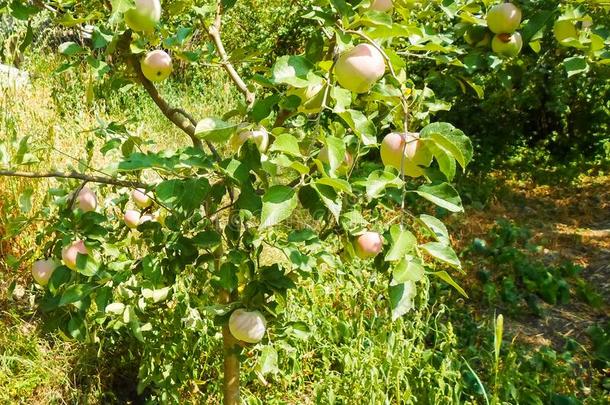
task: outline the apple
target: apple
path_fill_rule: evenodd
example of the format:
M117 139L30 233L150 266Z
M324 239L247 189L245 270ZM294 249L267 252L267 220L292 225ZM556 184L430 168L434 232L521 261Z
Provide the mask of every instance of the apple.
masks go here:
M487 15L487 23L490 30L496 34L510 34L516 31L521 22L522 15L520 9L511 3L502 3L491 8Z
M321 111L325 92L325 87L323 83L319 83L317 84L311 85L304 88L295 88L288 91L286 95L295 95L302 101L298 108L298 111L307 114L313 114Z
M265 152L268 146L269 142L269 134L265 128L261 127L260 129L256 130L248 130L239 132L233 136L230 142L230 145L233 150L237 151L246 141L250 141L254 142L261 153Z
M147 79L153 82L159 82L165 80L171 74L173 69L171 57L163 50L155 50L148 53L142 61L141 64L141 68L144 75Z
M575 24L570 20L559 20L554 23L553 32L556 39L561 45L568 45L571 40L575 40L579 38L579 35Z
M514 57L518 55L521 51L523 44L522 35L518 32L511 34L503 34L495 35L492 41L492 50L497 54L508 57Z
M392 10L393 6L393 1L391 0L372 0L371 4L369 8L375 11L384 12Z
M357 256L362 259L369 259L374 257L378 255L381 251L383 246L383 242L379 233L367 231L357 237L355 243L355 251Z
M62 250L62 259L65 265L69 268L73 270L77 269L77 260L78 254L87 255L90 253L82 240L79 240L74 242L70 245L66 247Z
M229 318L229 329L232 335L237 339L247 343L256 343L263 339L266 329L266 321L264 316L258 311L247 311L241 308L234 311Z
M432 162L433 157L431 152L419 138L419 134L415 133L390 133L383 138L380 149L381 158L384 165L394 167L400 171L403 167L403 174L414 178L422 176L425 172L418 166L429 166Z
M488 47L491 41L491 37L486 27L473 25L474 26L469 27L465 33L464 36L465 41L470 45L476 47Z
M161 15L161 5L159 0L135 0L135 7L125 12L124 17L126 25L134 31L153 31L160 19Z
M360 44L342 54L335 64L334 73L339 84L346 89L356 93L366 93L377 81L383 77L386 67L384 57L378 49L369 44Z
M96 211L97 206L97 199L95 194L92 190L87 187L83 187L79 192L76 199L77 204L80 209L84 212Z
M137 228L139 224L141 219L141 215L139 211L133 210L126 210L124 214L124 221L128 228L133 229Z
M152 204L152 199L147 195L145 190L140 188L133 191L131 195L132 199L134 202L136 206L143 209L151 206Z
M42 286L46 286L55 269L57 267L57 263L51 259L46 260L39 260L35 262L32 267L32 274L35 281Z

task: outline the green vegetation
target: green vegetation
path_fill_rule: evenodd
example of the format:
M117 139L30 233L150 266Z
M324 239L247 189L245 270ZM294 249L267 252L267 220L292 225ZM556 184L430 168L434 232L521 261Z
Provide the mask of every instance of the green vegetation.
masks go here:
M209 23L214 4L194 1L164 1L163 28L154 27L172 56L173 72L155 86L169 105L184 107L194 118L213 117L197 129L231 163L218 166L164 115L121 57L105 51L108 44L90 51L74 27L63 27L46 12L15 20L5 9L29 14L24 2L0 2L0 60L30 73L31 87L0 89L0 170L78 172L149 184L154 203L141 203L128 186L92 186L97 200L73 211L71 193L83 183L73 180L0 177L0 403L221 403L228 393L222 382L230 339L241 364L241 397L245 404L605 404L610 394L610 292L601 280L610 270L602 265L610 248L608 174L610 158L607 50L590 51L593 32L609 45L607 10L570 1L558 8L554 1L518 2L523 11L523 49L515 59L502 59L492 54L489 31L480 15L495 1L396 2L393 12L369 11L363 26L383 41L400 78L376 75L354 96L329 74L334 46L319 27L333 31L323 10L344 14L345 22L367 8L366 2L226 2L222 39L240 75L257 88L257 100L251 109L226 73L206 32L192 21ZM54 269L53 276L32 281L31 263L47 256L61 260L63 248L74 242L78 234L91 249ZM228 339L222 328L239 307L254 310L266 317L266 329L256 320L244 320ZM308 63L280 58L289 54L305 55L320 63L305 76L278 76ZM411 30L424 26L431 42L411 43L398 32L408 23ZM297 171L301 182L287 216L286 186ZM153 50L158 40L137 35L132 49ZM92 17L103 42L115 35L99 16ZM470 143L460 130L473 138L474 166L460 173L471 157ZM358 42L364 38L339 30L341 41ZM572 23L557 40L556 19ZM122 221L129 210L138 214L128 230ZM93 1L90 6L104 17L106 2ZM585 60L586 69L571 71L573 58ZM399 138L389 153L383 143L392 134ZM285 216L263 233L261 223L276 221L276 211ZM400 108L403 95L412 103L408 112ZM234 190L240 210L225 209L234 198ZM291 85L298 80L314 80L300 89ZM72 18L86 12L68 5ZM108 71L85 57L108 63ZM229 250L217 263L219 246ZM66 42L83 48L72 53ZM594 28L582 26L593 16Z

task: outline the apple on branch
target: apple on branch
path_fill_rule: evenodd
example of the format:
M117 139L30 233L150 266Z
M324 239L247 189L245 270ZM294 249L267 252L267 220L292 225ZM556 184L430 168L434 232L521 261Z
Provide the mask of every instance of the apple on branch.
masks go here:
M97 206L97 200L96 195L91 189L87 187L83 187L79 192L77 196L76 201L78 208L84 212L96 211Z
M234 311L231 315L229 321L229 329L232 335L239 340L248 343L258 343L264 336L266 329L266 318L258 311L248 311L241 308Z
M142 61L141 66L142 72L147 79L153 82L159 82L167 79L173 70L171 57L163 50L155 50L148 53Z
M372 258L378 255L382 250L383 246L383 242L380 234L376 232L367 231L358 236L355 241L355 250L356 254L359 258L364 260Z
M32 267L32 274L35 281L42 286L46 286L55 269L59 266L52 258L47 260L39 260L35 262Z
M67 268L74 270L77 268L77 260L78 254L84 255L88 255L90 253L82 240L79 240L74 242L70 245L66 247L62 250L62 259Z
M510 34L516 31L521 22L522 14L520 9L511 3L502 3L491 8L487 15L487 23L490 30L496 34Z
M142 209L150 207L152 204L152 199L147 195L145 190L140 188L135 190L134 190L131 195L132 199L136 206Z
M159 0L135 0L135 7L134 7L124 13L124 18L126 25L134 31L143 31L148 32L153 31L160 20L161 14L161 5Z
M510 57L514 57L518 56L521 51L523 44L522 35L518 32L511 34L501 34L495 35L492 41L492 48L493 52L499 55Z
M338 59L334 69L334 73L339 84L346 89L356 93L366 93L377 81L383 77L386 67L384 58L381 52L375 47L369 44L360 44L343 53Z
M402 174L415 178L424 175L424 171L420 166L428 167L432 162L433 156L429 149L425 145L423 141L419 140L419 134L415 133L398 133L394 132L385 136L381 144L380 151L382 161L385 166L390 166L402 171Z
M382 12L386 12L392 10L393 8L393 0L372 0L371 4L369 8L371 10Z

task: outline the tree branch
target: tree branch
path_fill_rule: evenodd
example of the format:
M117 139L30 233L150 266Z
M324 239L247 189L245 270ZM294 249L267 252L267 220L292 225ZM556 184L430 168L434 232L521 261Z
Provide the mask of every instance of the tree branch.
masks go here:
M121 180L110 177L96 176L85 175L85 174L74 172L66 173L57 171L44 173L25 172L6 170L0 170L0 176L9 177L17 177L38 179L45 178L55 178L76 179L88 182L126 187L131 188L148 188L150 185L144 183L133 181Z
M249 106L253 105L255 101L255 94L250 91L245 83L230 61L227 53L225 49L220 35L222 22L221 19L223 10L221 0L217 1L216 15L214 23L209 27L208 32L210 37L214 43L218 53L221 58L221 64L227 72L234 83L245 97Z

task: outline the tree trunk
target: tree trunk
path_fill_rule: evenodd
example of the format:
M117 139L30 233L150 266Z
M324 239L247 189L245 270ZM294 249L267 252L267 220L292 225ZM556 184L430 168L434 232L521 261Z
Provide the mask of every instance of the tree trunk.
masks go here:
M230 332L228 324L222 327L223 343L223 389L224 405L236 405L240 404L240 362L239 358L240 348L238 341ZM219 301L224 304L230 303L235 298L236 292L232 294L225 290L222 290L219 295Z
M238 341L230 333L228 325L224 325L222 330L223 336L224 360L224 371L223 382L224 404L226 405L235 405L240 404L240 371L239 348Z

